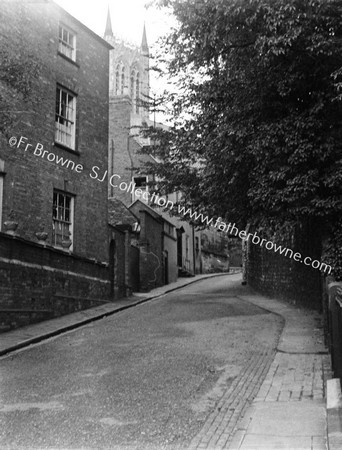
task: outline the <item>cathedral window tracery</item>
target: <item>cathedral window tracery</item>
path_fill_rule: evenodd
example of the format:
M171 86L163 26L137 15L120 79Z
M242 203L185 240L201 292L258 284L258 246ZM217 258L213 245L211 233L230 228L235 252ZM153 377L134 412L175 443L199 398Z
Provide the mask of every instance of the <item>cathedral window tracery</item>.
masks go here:
M132 102L132 111L137 114L141 113L140 112L140 106L139 102L140 98L140 75L139 71L136 66L131 69L130 82L130 94Z
M119 63L116 67L115 84L115 94L118 95L120 91L120 68Z
M114 91L115 95L121 95L125 94L126 82L126 70L125 66L123 62L119 62L116 66L115 71L115 82Z
M135 103L136 111L135 111L138 115L139 111L140 91L140 78L139 71L136 75L136 88Z
M121 94L124 94L125 82L125 68L123 65L121 75Z
M130 95L133 103L134 97L134 90L135 76L135 72L134 68L131 72L130 85Z

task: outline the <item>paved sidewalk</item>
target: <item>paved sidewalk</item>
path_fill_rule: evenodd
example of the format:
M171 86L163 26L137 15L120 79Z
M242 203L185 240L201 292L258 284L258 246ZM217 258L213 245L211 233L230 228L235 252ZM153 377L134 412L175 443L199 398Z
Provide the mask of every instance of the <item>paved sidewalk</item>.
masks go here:
M239 272L239 269L232 268L230 273L225 273L197 275L193 277L179 279L175 282L152 290L148 293L137 293L130 297L121 299L111 303L107 303L97 307L88 309L20 328L0 334L0 356L38 342L42 340L62 333L118 312L156 298L169 292L176 290L200 280L217 276L230 275Z
M330 358L324 345L323 331L319 314L296 308L283 302L269 299L257 295L253 296L248 295L242 298L253 303L285 318L285 326L277 350L276 356L256 397L251 406L247 410L231 439L227 440L226 448L231 450L282 449L323 450L327 449L326 434L326 417L325 390L326 380L330 375Z
M325 381L330 375L330 358L324 345L324 341L321 317L318 313L297 308L287 303L261 296L248 294L238 297L285 318L285 324L277 347L271 355L260 355L257 361L251 360L224 395L206 421L202 429L190 444L189 450L205 449L216 450L222 449L239 450L264 450L269 449L278 450L282 449L327 450L326 429Z
M317 313L299 309L284 302L267 298L256 294L252 295L248 289L248 293L240 298L281 316L285 319L285 325L276 350L266 351L255 356L246 369L225 392L208 418L199 434L193 440L189 448L194 449L264 450L269 449L278 450L282 449L327 450L326 431L325 380L330 377L330 358L324 344L321 316ZM40 323L2 334L0 340L0 356L44 339L153 299L197 281L221 274L212 274L183 279L145 294L137 294L129 298ZM237 279L241 275L233 275L232 279Z

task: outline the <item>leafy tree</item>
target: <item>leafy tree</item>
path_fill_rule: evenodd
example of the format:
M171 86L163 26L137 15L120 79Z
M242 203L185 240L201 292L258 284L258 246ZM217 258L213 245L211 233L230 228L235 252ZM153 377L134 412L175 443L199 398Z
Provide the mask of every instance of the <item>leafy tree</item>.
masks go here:
M162 180L162 189L169 192L179 189L185 193L184 201L212 215L219 216L243 226L248 223L277 227L300 223L310 223L310 228L321 234L328 232L330 226L335 226L342 212L342 153L341 112L342 66L342 1L331 0L160 0L159 4L170 9L177 19L178 26L163 40L162 47L166 71L179 81L177 95L171 93L168 98L174 121L169 131L147 130L157 144L155 150L163 162L150 167Z

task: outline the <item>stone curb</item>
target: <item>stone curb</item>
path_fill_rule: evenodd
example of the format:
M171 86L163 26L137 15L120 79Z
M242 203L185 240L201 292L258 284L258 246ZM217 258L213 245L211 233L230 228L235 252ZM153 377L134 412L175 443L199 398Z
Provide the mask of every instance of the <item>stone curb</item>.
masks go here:
M327 403L326 407L327 415L327 441L329 450L338 450L342 449L342 397L340 379L338 378L334 378L327 381Z
M73 323L62 326L56 329L39 334L36 336L23 340L22 341L4 348L0 349L0 357L1 357L10 353L41 341L58 335L71 330L75 329L93 322L120 312L160 297L166 294L177 290L203 280L220 276L234 275L240 272L227 272L225 273L209 274L200 278L193 278L181 285L172 287L170 289L166 289L153 295L134 301L135 297L129 297L123 300L131 303L124 305L115 307L115 302L113 305L113 310L110 310L96 314L90 317L79 319ZM92 308L85 310L79 312L90 312L91 312ZM56 318L59 319L64 316ZM110 303L105 305L111 305ZM74 314L78 314L78 311Z

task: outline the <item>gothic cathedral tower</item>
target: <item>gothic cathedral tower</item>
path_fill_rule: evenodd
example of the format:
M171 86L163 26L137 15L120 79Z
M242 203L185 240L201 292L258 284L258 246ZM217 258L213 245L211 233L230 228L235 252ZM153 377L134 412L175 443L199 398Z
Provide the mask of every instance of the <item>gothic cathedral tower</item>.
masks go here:
M114 47L110 54L110 78L109 93L110 97L129 96L132 104L132 114L133 122L137 122L137 116L143 119L148 119L148 109L146 105L149 98L149 48L147 43L146 30L144 24L141 46L134 46L123 41L113 35L110 13L109 8L104 39Z
M149 124L149 110L148 106L150 85L149 78L149 48L147 42L145 24L143 31L141 46L134 46L117 38L113 33L109 8L104 38L113 48L110 52L109 75L109 141L110 145L108 157L108 181L113 174L115 179L128 185L132 182L147 189L148 176L142 173L143 162L147 159L138 151L143 147L148 144L147 140L140 135L141 125ZM108 190L109 199L120 200L125 206L129 206L136 198L130 193L121 191L109 183Z

